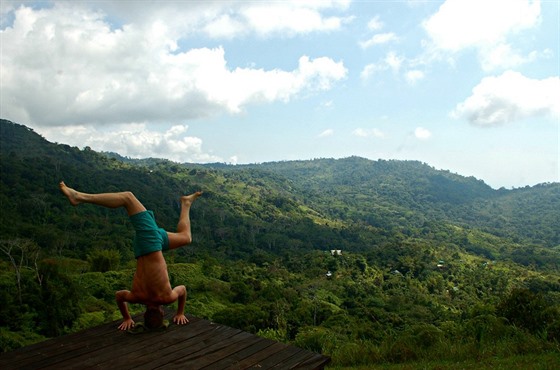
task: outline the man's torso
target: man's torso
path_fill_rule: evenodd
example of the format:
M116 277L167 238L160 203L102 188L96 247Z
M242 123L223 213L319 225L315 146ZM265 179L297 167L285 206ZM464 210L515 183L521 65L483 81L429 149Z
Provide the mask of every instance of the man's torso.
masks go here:
M131 292L139 303L148 304L167 304L172 302L171 297L172 290L169 279L166 262L163 256L162 252L158 251L142 256L137 259L137 268L134 277Z

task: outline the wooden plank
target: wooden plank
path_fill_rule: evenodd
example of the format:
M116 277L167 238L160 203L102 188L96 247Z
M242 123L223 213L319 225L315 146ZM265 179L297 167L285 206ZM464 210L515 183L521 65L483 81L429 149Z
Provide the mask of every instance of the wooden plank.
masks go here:
M231 369L233 370L238 369L246 369L258 361L255 359L252 361L247 361L247 359L263 351L267 348L275 344L277 342L263 338L255 337L255 342L245 348L207 366L200 368L206 370Z
M206 352L207 348L217 344L222 344L227 343L227 339L241 332L237 329L234 329L222 326L215 329L209 336L196 338L187 342L179 343L168 348L166 353L157 358L138 367L139 370L146 369L151 369L163 366L166 368L171 367L173 362L183 359L190 359L203 357Z
M215 327L208 325L208 323L203 321L190 323L178 330L168 332L166 331L163 336L157 337L157 342L153 343L150 333L131 336L136 339L140 336L145 336L146 340L140 345L134 342L116 349L112 351L108 359L104 355L99 360L97 365L108 368L120 368L118 369L131 368L137 366L141 366L150 361L155 356L172 356L174 349L174 345L181 343L188 345L188 340L196 340L212 335L215 331Z
M310 365L306 366L304 364L320 355L310 352L302 350L296 354L290 357L278 364L272 368L279 369L311 369Z
M259 340L255 336L245 332L241 332L232 337L228 338L228 340L216 343L206 348L205 350L187 357L183 357L176 361L167 364L166 368L172 369L176 368L187 369L199 369L212 364L232 354L242 350Z
M235 366L240 369L246 369L251 367L262 368L261 362L275 355L275 354L284 350L289 346L283 343L275 342L270 346L266 347L262 350L251 355L240 361Z
M318 354L314 354L314 356L313 356L307 360L300 363L295 367L292 368L297 369L309 369L316 370L323 369L325 366L329 364L331 360L330 357L328 357Z
M131 348L135 348L139 347L144 349L154 343L147 340L148 338L155 342L159 342L160 338L164 338L167 333L163 332L153 332L142 334L135 335L136 338L130 338L134 336L126 333L114 333L108 341L102 342L98 342L89 346L89 351L78 350L74 351L72 359L65 359L65 363L73 362L72 363L80 364L80 367L88 368L101 363L101 362L115 360L115 357L119 357L121 351ZM60 369L60 363L55 363L48 366L40 366L49 369ZM141 335L144 337L138 338Z
M260 369L277 369L282 368L281 365L290 358L299 354L305 350L295 347L288 346L282 350L277 352L271 356L268 357L259 362L258 365Z

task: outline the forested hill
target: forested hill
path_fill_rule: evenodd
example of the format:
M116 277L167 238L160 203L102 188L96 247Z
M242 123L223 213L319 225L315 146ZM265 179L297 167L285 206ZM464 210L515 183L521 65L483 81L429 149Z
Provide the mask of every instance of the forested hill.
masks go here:
M2 196L4 200L4 215L16 212L13 219L25 221L25 212L18 205L27 204L38 198L40 205L61 202L56 185L60 178L85 191L132 190L160 213L160 221L169 227L173 226L177 206L174 200L179 193L200 187L207 192L206 200L211 205L209 222L204 224L209 239L216 240L231 234L242 244L244 237L254 241L253 246L260 246L256 239L267 235L267 244L273 244L284 227L297 221L301 225L312 225L319 235L335 234L333 243L348 244L340 234L341 228L354 228L361 224L388 233L426 233L436 225L447 224L459 226L464 230L473 228L509 241L514 245L552 248L560 245L560 184L555 183L510 190L491 188L481 180L435 169L424 163L413 161L382 160L373 161L358 157L278 162L249 165L207 165L181 164L155 159L134 160L123 158L116 154L97 153L87 147L82 149L49 142L25 126L1 120ZM496 248L470 247L488 256L496 257ZM310 248L317 248L316 236L307 236L303 244ZM242 235L234 231L230 222L241 225ZM210 222L213 216L218 220L217 224ZM295 239L302 243L302 238L290 235ZM297 227L291 226L292 232L297 233ZM355 245L359 250L367 247Z
M383 160L373 161L357 157L341 159L319 159L311 161L298 161L267 163L245 167L268 171L289 178L296 189L306 200L332 217L365 221L369 224L380 227L409 226L421 227L425 222L437 220L450 222L464 226L480 228L496 235L552 247L560 244L560 210L560 183L551 183L510 190L503 189L495 190L481 180L435 169L427 164L416 161Z

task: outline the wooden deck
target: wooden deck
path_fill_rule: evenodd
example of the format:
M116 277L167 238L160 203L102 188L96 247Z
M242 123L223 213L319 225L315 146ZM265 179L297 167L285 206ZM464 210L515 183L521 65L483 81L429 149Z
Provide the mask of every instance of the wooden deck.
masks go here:
M0 370L14 369L156 369L247 369L322 369L330 361L328 357L292 346L259 337L243 331L214 323L204 319L188 316L190 323L183 326L171 325L163 331L148 332L134 335L117 330L118 321L76 333L52 339L10 352L0 354ZM138 322L142 318L134 318Z

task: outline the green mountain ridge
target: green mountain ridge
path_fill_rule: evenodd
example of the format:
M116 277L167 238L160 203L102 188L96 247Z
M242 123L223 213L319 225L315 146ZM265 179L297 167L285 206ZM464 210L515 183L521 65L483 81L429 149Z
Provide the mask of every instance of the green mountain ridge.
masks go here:
M0 125L2 138L1 153L4 158L17 157L24 161L32 160L31 166L39 164L38 160L47 162L38 171L45 180L44 187L51 186L63 178L75 187L86 179L73 179L78 173L91 170L107 188L128 184L120 190L130 188L141 195L161 186L153 184L154 174L162 175L156 182L169 181L171 189L180 195L183 184L197 184L209 194L211 199L220 202L221 213L257 218L262 222L279 221L291 212L308 221L349 226L363 224L386 230L398 230L405 226L421 229L434 222L449 223L464 228L474 228L519 243L552 248L560 244L559 228L560 220L560 183L551 183L510 190L503 189L495 190L479 180L436 169L418 161L379 160L375 161L357 157L303 161L274 162L255 165L193 164L181 164L159 159L132 160L113 154L97 153L86 147L82 150L65 145L50 143L26 127L3 120ZM103 173L108 171L131 175L127 178L116 176L112 183ZM164 213L170 217L165 223L171 228L174 211L168 208ZM56 186L48 192L56 194ZM104 191L94 188L89 191ZM249 197L255 202L246 202ZM83 188L88 189L85 181ZM250 209L258 204L257 209Z

